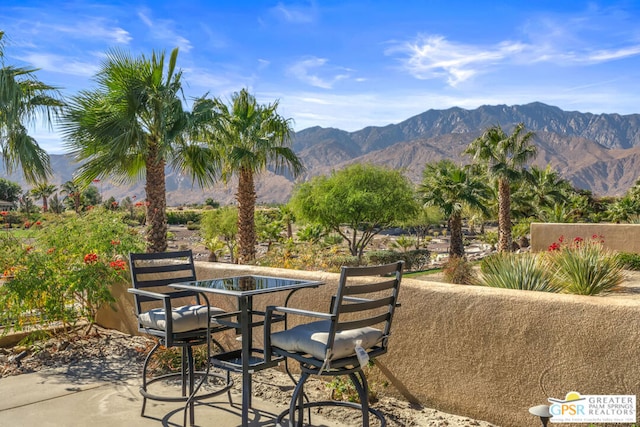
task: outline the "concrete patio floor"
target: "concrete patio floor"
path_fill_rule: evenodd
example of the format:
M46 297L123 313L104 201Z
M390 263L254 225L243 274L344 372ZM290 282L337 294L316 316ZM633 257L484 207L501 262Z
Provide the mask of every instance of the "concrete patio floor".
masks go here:
M24 374L0 379L0 426L36 426L40 427L55 426L109 427L114 426L183 426L183 404L148 401L144 418L140 414L142 399L138 391L139 385L138 380L125 377L121 379L89 379L85 376L69 375L69 371L52 369L34 373ZM240 426L240 407L241 395L233 393L234 406L230 405L225 395L215 397L195 406L195 426ZM286 409L253 397L253 410L249 414L250 426L275 426L275 416ZM313 415L313 426L333 427L341 425Z

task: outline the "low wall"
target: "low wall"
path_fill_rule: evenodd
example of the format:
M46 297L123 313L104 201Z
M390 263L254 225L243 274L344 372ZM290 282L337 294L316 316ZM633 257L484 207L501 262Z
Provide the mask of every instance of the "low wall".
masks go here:
M503 427L539 426L539 420L527 413L529 407L547 403L547 397L563 398L568 391L577 391L583 394L640 394L640 371L637 359L637 348L640 336L640 300L617 296L604 298L497 289L419 281L404 278L400 293L401 307L396 311L389 353L381 357L380 361L388 371L391 381L405 396L426 406L456 414L489 421ZM336 291L338 274L247 267L213 263L197 263L198 277L203 279L248 273L309 278L327 283L317 289L301 290L291 299L290 306L326 311L330 297ZM284 294L274 294L268 297L256 297L254 303L257 308L270 304L281 304ZM232 308L233 301L220 298L214 303Z
M586 223L532 223L530 228L531 236L531 251L546 251L551 244L558 241L561 236L564 238L564 242L571 242L577 237L587 240L595 236L601 236L604 246L615 251L640 253L640 224L608 224L596 223L592 224Z

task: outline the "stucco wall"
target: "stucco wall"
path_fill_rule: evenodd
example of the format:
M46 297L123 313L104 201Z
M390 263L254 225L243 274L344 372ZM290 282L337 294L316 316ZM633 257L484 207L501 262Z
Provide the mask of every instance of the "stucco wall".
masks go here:
M568 223L532 223L530 228L531 234L531 247L532 251L545 251L553 242L557 242L562 235L565 242L571 242L577 237L589 240L593 236L601 236L604 246L613 250L624 252L631 252L640 253L640 224L604 224L598 223L594 224L582 223L566 224Z
M405 394L412 396L424 405L460 415L487 420L504 427L538 426L540 422L527 413L529 407L546 403L548 397L563 398L568 391L577 391L583 394L640 394L640 370L638 366L637 350L640 336L640 300L621 297L591 297L496 289L418 281L404 278L400 293L401 306L396 312L389 353L379 359ZM317 289L298 291L289 305L315 310L326 310L329 299L336 289L338 274L257 268L213 263L198 263L198 278L209 278L251 273L281 276L307 277L327 284ZM283 303L284 293L267 297L255 297L255 307ZM222 298L215 303L232 308L233 301Z

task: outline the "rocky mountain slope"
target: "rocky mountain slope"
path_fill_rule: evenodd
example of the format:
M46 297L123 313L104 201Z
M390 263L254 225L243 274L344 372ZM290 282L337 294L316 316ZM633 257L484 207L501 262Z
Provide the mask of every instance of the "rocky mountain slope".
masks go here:
M470 159L460 155L465 147L488 127L498 124L509 132L516 123L523 122L528 129L537 133L534 141L540 152L534 164L543 167L550 164L577 187L590 190L599 195L621 195L637 180L640 173L640 115L596 114L567 111L540 103L524 105L483 106L473 110L454 108L443 110L430 110L399 123L380 127L369 127L353 132L330 128L313 127L295 133L292 146L308 168L300 180L327 173L356 162L367 162L402 169L413 181L418 182L425 164L445 158L466 164ZM208 196L223 203L233 203L235 183L204 190L193 186L187 177L169 171L167 178L168 202L172 205L203 202ZM257 185L259 202L283 202L287 200L294 185L292 177L275 175L269 172L259 178ZM117 187L106 181L97 184L105 197L113 196L118 200L127 196L144 197L143 184L126 187ZM67 156L53 155L52 160L55 176L51 183L58 185L71 178L74 168ZM28 188L16 174L9 178Z

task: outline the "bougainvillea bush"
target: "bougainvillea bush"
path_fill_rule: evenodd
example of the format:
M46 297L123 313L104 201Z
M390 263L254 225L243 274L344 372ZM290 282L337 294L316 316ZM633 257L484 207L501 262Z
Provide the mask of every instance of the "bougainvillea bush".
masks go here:
M126 225L121 213L96 208L84 214L64 217L56 221L48 222L26 239L17 239L8 234L0 237L0 249L4 254L0 259L4 280L0 290L0 324L5 327L5 331L18 330L34 324L44 325L53 324L71 325L82 319L93 322L97 310L103 305L113 301L110 289L113 284L129 280L127 257L129 252L138 252L144 250L144 242L134 229Z

